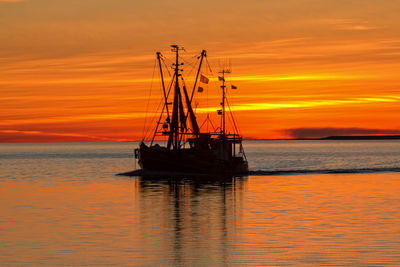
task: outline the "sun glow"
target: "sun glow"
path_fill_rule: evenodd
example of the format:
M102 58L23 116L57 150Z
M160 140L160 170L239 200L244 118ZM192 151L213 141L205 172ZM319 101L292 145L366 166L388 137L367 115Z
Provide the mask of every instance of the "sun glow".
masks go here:
M344 129L363 128L381 130L398 128L400 80L397 71L400 67L400 40L397 35L400 23L395 2L371 3L363 7L349 3L344 7L331 0L324 1L324 6L310 6L302 0L294 2L285 0L274 3L251 0L245 4L239 2L231 3L231 12L220 15L224 7L223 3L213 3L214 9L195 6L190 3L183 4L178 17L168 11L171 4L117 0L117 4L109 5L107 1L84 0L79 6L66 1L0 1L0 13L2 20L0 50L0 141L42 141L47 139L60 141L85 140L141 140L150 123L156 123L162 95L155 54L159 50L165 59L165 81L169 85L171 72L170 43L179 43L188 49L182 52L183 72L189 91L193 88L197 57L203 48L207 50L207 59L204 63L201 73L210 79L210 85L202 85L204 92L195 94L194 105L201 120L208 113L216 115L220 100L218 89L218 70L229 62L233 73L227 78L228 86L234 85L239 89L229 92L231 108L244 137L259 138L286 138L285 129L321 128L326 129ZM200 9L198 14L192 9Z

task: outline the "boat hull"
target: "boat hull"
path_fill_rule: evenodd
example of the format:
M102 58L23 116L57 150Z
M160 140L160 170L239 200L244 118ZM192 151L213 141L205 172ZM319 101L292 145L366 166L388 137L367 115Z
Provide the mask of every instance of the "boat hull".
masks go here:
M143 170L189 173L193 173L233 175L248 174L248 163L241 157L236 157L229 160L221 160L216 157L211 150L201 151L190 149L170 150L159 147L149 147L142 143L140 146L138 154L138 160L139 164Z

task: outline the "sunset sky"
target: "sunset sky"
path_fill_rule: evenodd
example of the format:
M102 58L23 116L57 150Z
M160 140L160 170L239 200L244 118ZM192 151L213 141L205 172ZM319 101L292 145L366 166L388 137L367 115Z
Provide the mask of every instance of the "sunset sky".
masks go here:
M239 88L230 92L230 103L235 114L241 134L246 138L300 138L333 135L400 134L400 0L265 0L230 1L92 0L0 0L0 142L110 141L141 140L153 125L151 120L162 97L156 72L152 80L156 52L160 51L171 60L170 44L179 44L187 49L181 56L190 63L206 48L212 72L205 66L202 73L212 80L203 93L196 95L196 106L201 121L208 111L215 118L219 103L216 78L219 68L230 60L233 73L226 79ZM186 73L191 72L191 65L185 64Z

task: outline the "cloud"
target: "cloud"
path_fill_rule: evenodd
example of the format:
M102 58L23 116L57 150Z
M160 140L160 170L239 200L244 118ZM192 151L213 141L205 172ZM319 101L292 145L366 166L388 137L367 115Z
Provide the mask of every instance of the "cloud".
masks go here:
M277 103L267 103L263 102L257 103L253 103L239 104L231 106L233 111L252 111L271 110L275 109L298 108L307 108L329 106L347 105L356 104L363 104L385 102L399 102L400 97L396 96L391 96L387 97L383 96L381 97L372 97L356 98L344 99L318 100L300 101L296 101ZM196 111L198 113L205 113L217 110L219 107L209 107L207 108L197 108Z
M320 138L332 136L344 136L365 135L383 135L400 134L400 129L381 129L359 128L332 128L326 127L328 128L299 128L287 129L283 131L286 134L292 138Z
M341 29L345 30L362 31L373 30L378 28L376 27L361 25L349 25L351 26L344 27Z
M330 25L340 30L355 31L365 31L378 29L378 27L373 26L368 23L368 22L360 20L354 19L343 19L337 18L335 19L325 19L320 21L323 22L321 23Z
M231 79L235 81L262 82L294 81L327 81L331 80L335 81L344 80L350 80L373 79L377 78L377 76L371 75L351 75L317 74L311 75L274 75L276 76L268 75L253 75L231 76ZM42 85L65 84L128 84L139 83L160 82L160 78L139 78L121 79L98 77L86 78L53 79L31 80L27 79L22 81L20 80L6 80L0 81L0 84L13 84L26 85L35 84ZM190 77L184 80L189 82L193 82L195 77ZM214 82L218 81L218 77L210 77L209 79ZM172 80L168 77L163 79L167 84Z
M0 0L0 3L12 3L23 2L27 0Z
M144 113L146 112L137 112L135 113L124 113L102 114L91 114L72 116L59 116L42 118L20 119L3 120L0 122L0 126L10 125L31 124L29 125L36 124L50 124L72 122L87 121L106 120L129 119L150 117L154 116L159 114L152 112Z
M0 143L9 142L79 142L102 141L128 141L115 138L113 139L99 136L95 136L73 133L60 133L37 131L32 131L10 130L0 130Z

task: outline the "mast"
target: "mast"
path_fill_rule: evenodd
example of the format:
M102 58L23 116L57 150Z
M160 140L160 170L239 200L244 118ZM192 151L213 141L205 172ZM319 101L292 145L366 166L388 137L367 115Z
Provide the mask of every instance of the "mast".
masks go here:
M207 50L202 50L201 55L200 61L196 76L195 81L191 95L190 99L190 103L192 102L194 93L195 91L198 79L201 69L202 64L204 57L206 57L207 56L206 51Z
M167 112L167 122L171 121L170 120L170 116L168 106L168 102L167 95L165 87L164 79L163 74L161 62L161 53L159 52L157 52L157 61L158 59L160 73L162 85L164 98L166 110Z
M225 73L230 73L232 72L228 69L222 69L222 71L218 72L222 74L222 77L219 77L220 81L222 78L222 83L221 87L222 91L222 100L221 104L222 108L222 120L221 124L222 134L224 135L226 134L226 130L225 113L225 87L226 89L225 82Z
M197 82L198 82L200 71L203 60L206 55L206 51L204 49L198 58L200 62L192 92L188 92L181 72L182 70L181 66L185 64L179 62L179 51L184 50L184 48L177 45L171 45L171 51L175 53L175 60L172 66L174 72L171 82L167 88L166 88L162 66L163 57L161 53L157 52L158 69L159 68L164 101L164 104L151 142L151 146L158 132L158 127L160 124L165 108L167 117L162 126L163 130L162 134L168 136L167 148L175 150L181 148L181 144L184 136L188 134L187 119L190 118L192 129L192 134L197 137L200 135L200 131L195 114L191 105ZM168 103L170 92L173 87L173 99L172 103ZM186 104L186 110L184 107L184 101ZM172 109L168 106L172 104ZM179 79L181 79L181 85L179 80Z
M176 53L176 58L174 66L175 66L174 71L175 83L174 98L172 116L171 126L170 133L168 141L168 149L173 148L174 150L179 149L180 145L180 140L179 136L180 132L179 121L183 119L181 115L183 111L182 101L179 84L179 75L180 77L179 70L180 72L179 66L184 64L179 62L179 51L185 49L176 45L171 45L171 51Z

